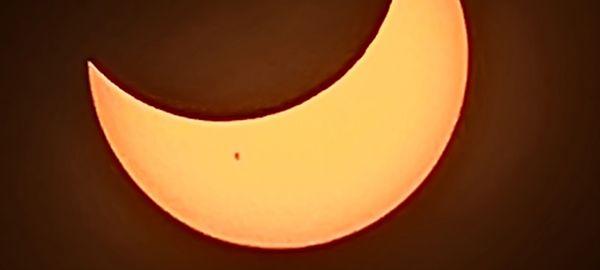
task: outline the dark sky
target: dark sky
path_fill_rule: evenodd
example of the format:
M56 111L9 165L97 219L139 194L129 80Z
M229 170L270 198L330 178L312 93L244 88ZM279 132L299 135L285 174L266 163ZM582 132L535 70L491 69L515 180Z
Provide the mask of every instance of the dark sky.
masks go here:
M152 1L103 1L5 2L0 10L2 65L2 140L6 154L2 155L1 228L3 233L0 257L0 269L549 269L592 269L600 267L600 180L599 77L597 1L513 0L491 1L463 0L469 28L471 53L469 83L463 114L448 150L425 184L405 203L381 221L355 235L330 244L307 249L279 252L250 249L222 243L198 234L164 213L135 186L115 159L98 126L87 84L86 59L95 59L128 90L154 104L171 111L200 118L225 119L249 117L284 109L309 97L342 75L369 44L386 11L388 2L368 0L346 1L179 1L175 3Z

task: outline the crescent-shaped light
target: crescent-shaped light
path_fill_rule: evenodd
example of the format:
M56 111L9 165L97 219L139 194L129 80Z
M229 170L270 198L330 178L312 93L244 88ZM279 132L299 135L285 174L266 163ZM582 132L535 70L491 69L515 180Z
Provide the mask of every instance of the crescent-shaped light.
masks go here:
M460 0L403 0L393 2L378 34L364 55L346 75L329 88L300 105L262 118L224 122L205 121L177 116L145 104L119 88L89 62L89 76L94 103L101 126L113 151L135 183L155 202L170 214L190 227L214 238L241 245L265 248L296 248L325 243L353 233L376 221L396 207L418 187L436 164L449 140L460 114L466 85L468 54L466 29Z

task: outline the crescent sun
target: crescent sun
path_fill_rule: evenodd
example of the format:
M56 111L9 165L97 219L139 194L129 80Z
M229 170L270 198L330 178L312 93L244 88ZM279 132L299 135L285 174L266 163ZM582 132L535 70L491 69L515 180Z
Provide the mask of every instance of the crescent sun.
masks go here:
M340 79L327 89L303 103L289 109L259 118L224 122L191 119L160 110L138 100L114 84L92 64L88 62L90 87L99 122L112 150L133 181L160 207L186 225L208 236L239 245L275 249L303 247L326 243L353 233L377 221L404 201L424 180L438 161L451 137L462 107L467 79L468 61L467 33L460 0L404 0L393 2L377 35L361 59Z

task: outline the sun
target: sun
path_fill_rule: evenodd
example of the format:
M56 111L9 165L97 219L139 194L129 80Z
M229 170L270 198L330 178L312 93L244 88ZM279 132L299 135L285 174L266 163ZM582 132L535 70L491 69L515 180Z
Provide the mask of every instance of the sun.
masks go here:
M90 62L89 79L96 112L103 131L113 151L131 178L151 199L172 216L199 232L234 244L263 248L297 248L326 243L353 233L380 219L406 199L424 180L437 162L451 137L462 107L467 75L468 50L466 29L460 0L408 0L393 2L378 34L363 56L347 74L327 89L305 102L289 109L260 118L222 122L208 121L186 118L163 111L137 100L114 84Z

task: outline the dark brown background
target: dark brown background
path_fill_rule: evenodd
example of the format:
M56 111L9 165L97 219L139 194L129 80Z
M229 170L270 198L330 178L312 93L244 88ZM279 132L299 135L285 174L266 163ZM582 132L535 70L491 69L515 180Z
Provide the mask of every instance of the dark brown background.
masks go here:
M251 117L291 106L338 78L364 50L386 9L387 1L190 1L173 3L104 1L40 2L3 3L0 12L2 64L2 141L4 145L1 195L1 269L496 269L591 269L600 267L600 195L598 103L598 5L595 1L513 0L493 1L463 0L469 27L471 51L471 69L467 100L457 131L443 158L425 184L410 200L382 221L357 234L334 243L309 249L281 252L255 250L225 244L197 234L164 213L144 196L124 173L107 146L95 119L86 78L85 59L94 58L117 78L120 84L151 102L175 112L203 118L224 119Z

